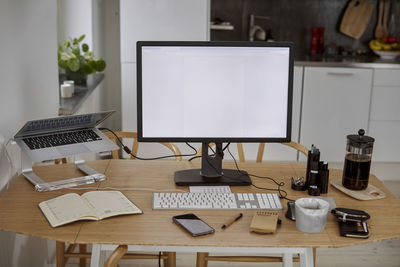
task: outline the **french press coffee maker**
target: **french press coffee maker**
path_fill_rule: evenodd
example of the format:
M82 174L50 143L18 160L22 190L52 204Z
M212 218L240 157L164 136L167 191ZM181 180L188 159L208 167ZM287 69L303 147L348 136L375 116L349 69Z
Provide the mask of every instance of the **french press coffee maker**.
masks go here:
M365 135L364 136L365 132L362 128L358 131L358 135L348 135L347 140L345 160L343 173L342 184L345 187L352 190L362 190L366 189L368 185L371 162L372 153L373 149L374 138Z

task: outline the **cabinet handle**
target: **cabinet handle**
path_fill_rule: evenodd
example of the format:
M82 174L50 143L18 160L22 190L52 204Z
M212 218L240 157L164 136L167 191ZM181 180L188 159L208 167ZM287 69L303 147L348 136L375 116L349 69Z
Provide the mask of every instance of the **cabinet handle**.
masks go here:
M350 76L354 75L354 73L348 72L327 72L328 75L335 75L340 76L338 75L343 76Z

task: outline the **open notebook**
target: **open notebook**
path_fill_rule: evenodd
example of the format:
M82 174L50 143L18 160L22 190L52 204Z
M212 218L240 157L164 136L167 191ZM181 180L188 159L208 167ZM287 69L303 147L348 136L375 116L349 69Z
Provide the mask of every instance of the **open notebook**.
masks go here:
M139 208L128 199L125 195L118 191L91 191L81 195L81 196L75 193L70 193L39 203L39 207L52 227L56 227L80 220L102 220L102 219L114 216L130 214L141 214L142 212Z

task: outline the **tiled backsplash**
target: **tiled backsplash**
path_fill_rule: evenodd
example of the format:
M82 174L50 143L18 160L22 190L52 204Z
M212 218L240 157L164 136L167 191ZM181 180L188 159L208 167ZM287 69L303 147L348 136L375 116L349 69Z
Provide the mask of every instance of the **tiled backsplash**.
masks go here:
M295 57L301 58L308 54L311 40L311 27L325 27L325 36L324 41L326 45L334 43L347 48L367 50L368 46L368 42L372 39L375 28L378 15L378 0L366 0L374 4L374 10L370 21L364 33L358 41L339 32L339 28L341 20L349 0L237 0L211 0L211 20L219 18L225 21L229 21L234 26L234 30L230 31L211 30L211 40L224 41L241 41L248 40L249 16L251 14L270 17L270 20L256 19L255 23L265 29L270 29L273 38L277 41L293 41L295 44ZM391 13L395 14L396 23L397 29L400 29L400 1L396 0L391 0ZM396 30L398 39L400 30Z

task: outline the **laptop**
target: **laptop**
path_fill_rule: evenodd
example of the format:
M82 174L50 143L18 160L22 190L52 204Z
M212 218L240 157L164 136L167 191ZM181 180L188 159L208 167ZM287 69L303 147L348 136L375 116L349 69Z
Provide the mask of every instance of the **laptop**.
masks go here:
M110 140L99 130L95 127L101 123L116 111L101 112L69 116L65 116L38 120L28 121L14 137L15 140L22 150L33 162L38 162L80 154L89 153L96 153L114 150L119 148L115 143Z

